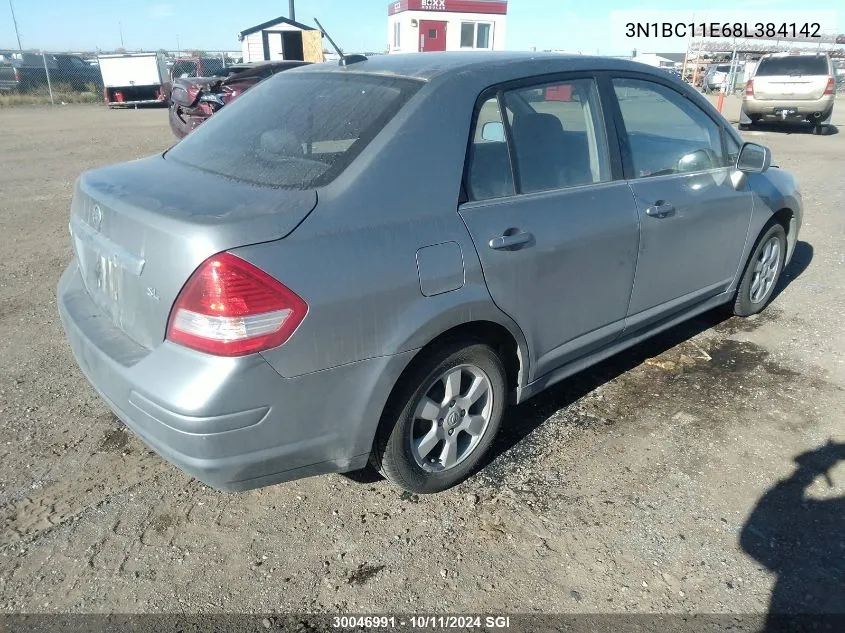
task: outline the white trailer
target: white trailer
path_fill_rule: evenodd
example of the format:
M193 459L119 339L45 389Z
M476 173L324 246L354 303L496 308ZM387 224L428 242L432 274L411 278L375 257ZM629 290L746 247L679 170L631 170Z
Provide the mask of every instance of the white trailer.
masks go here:
M110 107L149 104L167 104L169 89L169 79L165 56L161 53L133 53L129 54L99 55L98 60L103 80L105 101Z

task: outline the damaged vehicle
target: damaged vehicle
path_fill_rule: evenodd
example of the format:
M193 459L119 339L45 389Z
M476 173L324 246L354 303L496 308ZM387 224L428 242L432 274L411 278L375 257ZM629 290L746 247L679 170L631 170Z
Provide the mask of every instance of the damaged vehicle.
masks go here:
M201 481L221 490L244 490L318 474L355 471L371 465L397 486L416 493L432 493L454 486L481 467L511 404L523 402L562 380L689 318L720 306L741 317L761 312L770 301L795 248L802 221L802 196L791 173L773 166L768 148L746 142L705 97L657 68L618 59L554 54L487 52L382 56L307 66L263 81L165 153L85 172L77 181L69 214L74 257L58 282L57 305L70 347L83 373L119 418L155 451Z
M275 74L308 64L301 61L273 61L232 65L221 69L218 75L210 77L174 77L170 97L169 123L172 131L177 138L183 138L223 107L234 100L261 81Z

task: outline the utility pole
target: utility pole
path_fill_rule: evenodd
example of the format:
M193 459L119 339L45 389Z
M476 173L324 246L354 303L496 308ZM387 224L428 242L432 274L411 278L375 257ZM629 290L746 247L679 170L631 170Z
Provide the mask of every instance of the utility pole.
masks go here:
M12 0L9 0L9 4L13 22L15 32L19 49L19 50L23 51L22 47L19 34L18 27L16 20L16 18L13 7ZM291 0L291 4L292 6L293 0Z
M293 0L289 0L289 19L293 21L295 21L295 1Z
M125 48L124 46L124 42L122 30L122 23L118 22L120 38L121 48Z
M179 34L176 35L177 51L177 57L181 57L181 51Z

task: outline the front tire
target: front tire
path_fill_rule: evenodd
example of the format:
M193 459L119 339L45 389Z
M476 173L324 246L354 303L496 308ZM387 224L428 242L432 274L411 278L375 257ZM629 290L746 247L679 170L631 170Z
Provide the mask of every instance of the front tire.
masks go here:
M380 423L371 460L374 467L393 484L407 491L421 494L436 493L455 486L473 473L495 438L502 420L507 394L506 372L501 359L488 345L476 340L454 340L423 354L399 384L388 405Z
M738 316L749 316L758 313L764 309L771 299L775 288L782 272L785 259L787 245L785 229L781 225L776 223L767 229L760 237L746 265L734 302L733 313Z

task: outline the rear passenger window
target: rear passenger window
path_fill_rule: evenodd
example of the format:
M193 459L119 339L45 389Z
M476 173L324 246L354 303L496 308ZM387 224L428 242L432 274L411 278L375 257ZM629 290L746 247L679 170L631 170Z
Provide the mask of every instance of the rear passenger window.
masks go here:
M670 88L651 81L628 79L614 79L613 83L626 130L635 178L699 171L726 166L726 161L722 151L720 127L704 111Z
M607 181L611 179L609 158L597 87L593 79L578 79L573 81L538 85L505 93L505 103L513 115L511 127L520 191L526 193L557 189Z
M481 106L470 150L467 188L471 200L483 200L514 195L514 185L510 161L501 114L496 97L492 97Z

